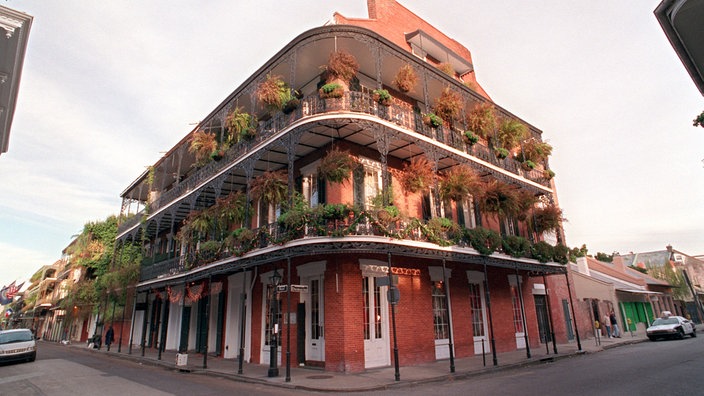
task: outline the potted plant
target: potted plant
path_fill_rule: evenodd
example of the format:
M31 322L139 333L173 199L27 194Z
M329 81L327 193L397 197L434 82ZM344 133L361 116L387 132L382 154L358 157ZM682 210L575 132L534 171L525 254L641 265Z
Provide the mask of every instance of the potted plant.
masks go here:
M322 178L333 183L342 183L347 181L351 176L352 170L358 166L358 162L349 152L336 149L333 148L322 158L318 167L318 172Z
M437 128L443 124L443 119L440 117L433 113L427 113L423 115L422 119L424 124L429 127L433 128Z
M468 130L463 133L463 139L466 144L470 146L472 146L478 142L479 140L479 136L478 136L473 132L470 130Z
M324 99L333 98L341 98L344 93L344 89L342 85L338 83L334 82L335 83L328 83L323 85L319 90L319 94L320 98Z
M545 232L556 231L560 229L562 222L567 221L564 217L561 209L553 204L549 204L534 209L533 216L528 218L531 229L539 235Z
M500 159L504 159L507 158L510 153L509 150L506 149L502 147L500 147L495 149L495 153L496 157Z
M543 177L548 180L552 179L555 176L555 172L549 169L547 169L543 171Z
M522 165L526 170L532 170L536 168L536 163L530 160L527 160L523 162Z
M448 87L445 87L440 96L435 102L433 109L434 113L444 120L447 121L452 121L457 119L461 112L463 105L463 101L461 95Z
M190 140L189 152L195 155L196 166L204 166L210 159L210 155L216 150L218 145L216 139L215 134L198 129L193 135Z
M418 78L415 71L411 65L407 64L401 67L394 78L393 83L397 88L400 92L406 93L410 92L415 86L417 82Z
M404 169L399 175L399 180L403 190L409 193L414 193L422 191L427 191L432 185L434 179L434 175L432 167L428 160L423 156L416 156L411 159L410 163L404 164Z
M373 97L376 102L384 106L388 106L392 104L391 103L392 98L389 92L385 89L377 89L373 91Z
M349 84L356 75L359 69L359 65L354 56L344 51L335 51L330 54L327 65L325 66L326 78L326 83L337 82L346 89L349 85Z

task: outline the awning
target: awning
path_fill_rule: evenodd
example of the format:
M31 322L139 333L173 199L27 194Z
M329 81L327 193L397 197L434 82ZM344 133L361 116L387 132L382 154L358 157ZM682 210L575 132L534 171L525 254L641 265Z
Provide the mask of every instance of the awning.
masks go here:
M414 50L419 50L425 54L429 55L441 62L447 62L451 64L455 70L460 76L472 71L473 69L473 65L465 59L458 56L450 49L426 33L422 30L419 29L413 32L405 34L406 41L411 44Z
M635 294L652 295L661 295L665 293L644 290L628 289L616 289L617 291L627 293Z

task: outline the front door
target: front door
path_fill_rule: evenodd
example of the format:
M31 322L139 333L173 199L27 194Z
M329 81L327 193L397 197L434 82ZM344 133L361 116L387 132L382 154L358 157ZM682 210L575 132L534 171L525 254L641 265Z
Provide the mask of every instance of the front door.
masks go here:
M317 361L325 361L325 355L324 320L324 312L323 293L322 288L323 284L323 275L308 277L305 281L309 288L309 293L303 295L306 309L305 321L306 333L306 360Z
M567 339L571 341L572 340L574 339L574 335L570 313L570 309L568 301L565 299L563 299L562 302L563 309L563 313L565 318L566 325Z
M538 327L541 343L549 343L550 339L551 339L550 334L549 321L547 309L546 295L534 295L535 307L536 311L536 315L538 323Z
M182 312L181 329L180 333L179 350L182 353L187 352L188 349L189 333L190 324L191 308L190 306L183 306Z
M375 277L371 276L364 276L362 288L363 296L363 313L365 360L365 368L377 367L390 365L390 358L388 318L388 306L386 293L388 286L378 286Z

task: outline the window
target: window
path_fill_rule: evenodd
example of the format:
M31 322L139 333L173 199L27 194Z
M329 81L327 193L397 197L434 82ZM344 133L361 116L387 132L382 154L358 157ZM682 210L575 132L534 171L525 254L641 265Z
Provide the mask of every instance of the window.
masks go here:
M310 294L311 298L311 339L318 339L323 337L323 333L321 320L320 293L320 279L312 279L311 282Z
M275 287L271 283L266 286L266 296L265 307L266 311L265 315L265 345L270 347L274 329L274 323L272 313L272 307L271 303L272 301L272 297L275 292ZM279 324L279 328L281 328L282 311L281 308L281 300L277 297L280 297L276 293L276 310L277 314L275 323ZM281 344L281 337L278 337L277 343L280 347Z
M435 339L449 339L449 315L446 302L446 295L443 281L436 281L432 283L432 287L431 291L433 311L434 323L434 329Z
M382 339L382 326L381 322L382 316L380 300L380 287L376 285L376 278L372 277L364 277L363 282L363 299L364 303L363 312L364 316L363 320L364 326L364 339L369 340L373 338L378 339Z
M354 204L367 209L371 207L375 198L382 191L382 178L381 163L364 158L360 158L360 162L364 165L354 170L353 176Z
M520 301L519 291L518 286L514 285L510 285L511 291L513 312L513 319L515 331L517 333L522 333L524 332L522 316L522 311Z
M483 314L482 305L481 289L479 284L473 283L469 283L469 294L471 314L473 337L480 337L484 336L484 318Z

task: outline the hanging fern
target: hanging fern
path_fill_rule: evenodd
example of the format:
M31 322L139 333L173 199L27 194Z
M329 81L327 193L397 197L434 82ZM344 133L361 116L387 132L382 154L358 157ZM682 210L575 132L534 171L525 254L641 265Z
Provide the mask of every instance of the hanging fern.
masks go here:
M400 68L395 77L392 83L402 92L407 93L413 90L418 80L416 73L412 66L407 64Z
M260 199L269 204L276 205L286 201L288 194L288 178L285 170L280 170L276 171L267 171L262 174L251 182L250 189L251 194L254 200Z
M424 156L418 156L412 158L410 163L404 164L404 169L399 175L399 180L403 190L409 193L415 193L428 190L432 185L435 176L430 162Z
M201 166L209 162L211 153L217 149L217 142L214 134L201 130L197 130L190 139L189 152L195 155L196 165Z
M443 200L450 200L459 202L471 195L478 195L481 190L481 185L479 178L473 170L466 165L459 165L446 170L441 179L439 188L440 196Z
M358 166L358 162L349 152L336 149L332 149L322 158L318 167L318 173L326 180L333 183L342 183L347 181L350 179L352 170Z

